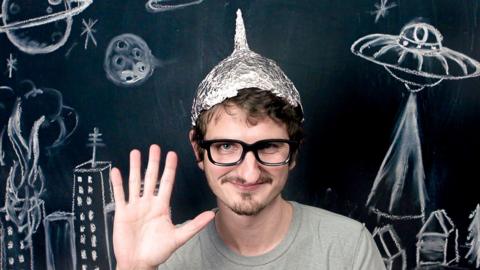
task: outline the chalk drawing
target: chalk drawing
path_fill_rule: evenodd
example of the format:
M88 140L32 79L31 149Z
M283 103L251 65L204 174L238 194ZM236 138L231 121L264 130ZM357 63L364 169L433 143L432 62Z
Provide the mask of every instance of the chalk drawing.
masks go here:
M387 270L406 270L407 264L406 251L400 246L400 239L391 225L387 225L380 228L375 228L373 233L373 237L380 252L384 261Z
M1 251L6 259L5 269L32 269L34 260L32 237L36 232L45 216L43 196L45 183L45 177L39 163L41 150L56 146L61 145L66 138L70 136L75 129L77 124L76 114L72 108L64 106L62 102L61 93L54 89L44 88L37 88L33 82L25 81L21 84L29 90L23 95L16 98L8 118L7 131L9 142L9 149L12 149L14 157L3 161L5 166L10 166L9 174L6 180L6 190L4 206L0 208L0 227L6 228L8 237L3 239L7 244L5 249ZM52 128L58 133L53 135L50 141L45 140L39 141L39 131L44 130L50 130ZM75 114L71 117L75 123L68 123L64 117L64 108L68 108L67 112ZM0 154L5 150L5 145L1 145Z
M88 43L90 39L92 43L93 43L95 47L97 46L97 42L93 34L96 32L96 29L94 29L95 24L99 21L97 20L93 20L90 18L89 18L87 23L83 18L82 20L82 24L83 24L82 28L82 32L80 36L86 35L85 36L85 43L84 47L85 51L88 47Z
M9 57L6 62L7 62L7 67L8 77L11 78L12 78L13 74L13 71L16 71L17 69L18 62L16 58L15 59L11 53L9 56Z
M76 270L77 268L76 262L74 221L74 217L72 213L62 212L58 211L48 215L44 218L45 242L46 262L47 270L54 270L65 269Z
M149 0L146 4L146 10L153 13L169 11L187 7L190 6L199 4L203 2L203 0L195 0L197 1L189 0Z
M114 37L110 42L107 48L104 63L104 68L107 74L107 78L119 86L137 86L145 82L152 75L154 70L160 63L152 54L147 44L143 39L136 35L127 33Z
M416 93L427 87L432 87L438 84L443 80L454 80L468 78L480 75L480 63L465 55L443 46L441 33L431 25L424 23L411 23L402 28L400 35L374 34L368 35L359 39L352 44L351 49L352 53L382 66L395 78L402 82L409 92L408 99L401 115L395 127L394 138L378 172L366 204L373 212L386 218L399 220L406 219L425 219L425 205L428 198L424 181L425 177L418 123Z
M459 261L458 242L458 231L452 221L444 210L437 210L432 212L420 231L417 236L417 251L416 256L417 266L420 267L426 265L440 265L445 266L460 262Z
M380 3L376 3L374 6L375 6L376 10L371 12L372 15L375 15L375 23L377 23L380 18L384 18L388 15L389 9L391 9L397 6L397 4L395 3L388 4L388 0L380 0Z
M443 38L440 32L433 26L425 23L411 23L404 27L399 35L375 34L368 35L355 41L351 47L351 51L358 56L382 66L395 78L404 83L407 88L412 91L419 91L426 87L431 87L436 85L445 79L455 80L472 77L480 75L480 63L473 59L461 53L455 51L443 46L442 42Z
M113 250L110 235L112 233L111 212L113 201L113 196L110 181L110 177L111 163L107 161L97 161L97 148L104 145L101 138L102 135L96 126L91 134L89 134L89 143L86 145L92 148L92 158L86 162L76 166L74 173L73 186L72 209L74 220L76 255L76 263L80 269L100 269L111 270L115 269L112 260Z
M467 239L467 245L469 248L469 250L465 257L470 263L475 265L476 268L480 268L480 206L478 203L475 209L470 216L471 222L468 228L469 233Z
M425 208L427 197L427 193L424 180L425 178L418 124L416 93L411 93L401 114L396 124L393 141L380 167L367 200L367 205L375 214L391 219L424 219Z
M70 47L65 54L65 58L68 59L70 55L73 50L78 44L77 42L74 42Z
M8 0L3 0L1 14L2 25L0 25L0 33L5 32L9 40L18 48L25 53L34 54L41 54L53 52L65 44L70 34L74 16L85 10L88 6L92 4L92 0L72 0L50 1L37 1L33 3Z

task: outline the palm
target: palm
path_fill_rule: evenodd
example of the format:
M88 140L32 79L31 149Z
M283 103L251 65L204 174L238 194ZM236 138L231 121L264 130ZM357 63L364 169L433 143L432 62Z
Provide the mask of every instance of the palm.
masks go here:
M155 192L155 186L157 182L160 151L157 145L150 148L150 155L146 175L143 195L140 197L140 156L138 151L132 151L130 159L129 196L129 202L125 202L120 173L115 169L112 173L112 179L116 204L116 210L114 224L113 242L118 269L151 269L167 260L173 252L202 228L213 218L213 214L209 211L201 214L186 225L178 228L171 222L169 202L174 180L177 161L175 154L169 152L157 195Z

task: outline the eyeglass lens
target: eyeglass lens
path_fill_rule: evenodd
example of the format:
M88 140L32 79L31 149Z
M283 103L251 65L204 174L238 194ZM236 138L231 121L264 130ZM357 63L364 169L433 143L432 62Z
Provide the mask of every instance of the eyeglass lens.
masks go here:
M257 152L257 157L261 162L274 164L278 163L282 163L288 160L290 153L290 145L286 142L267 141L263 141L255 144L253 150ZM235 163L242 159L244 148L242 144L238 142L223 141L219 141L211 144L209 149L212 160L215 162L224 164Z

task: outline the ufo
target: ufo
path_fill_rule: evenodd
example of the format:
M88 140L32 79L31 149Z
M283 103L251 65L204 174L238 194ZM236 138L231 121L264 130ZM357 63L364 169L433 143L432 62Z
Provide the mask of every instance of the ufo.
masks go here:
M407 88L412 91L418 91L426 87L431 87L436 85L445 79L453 80L479 76L480 74L480 63L473 59L459 52L450 49L442 45L442 34L434 27L426 23L412 23L403 27L399 35L375 34L368 35L361 38L354 42L351 47L351 51L355 54L365 59L385 67L390 74L397 79L403 82Z
M6 33L10 41L22 51L33 54L40 53L47 53L57 49L65 43L71 31L72 17L80 13L93 3L93 0L44 0L31 3L24 0L3 0L1 8L1 18L0 33Z
M199 4L203 2L203 0L193 0L195 1L189 0L150 0L145 4L147 11L154 13L157 12L161 12L173 10Z

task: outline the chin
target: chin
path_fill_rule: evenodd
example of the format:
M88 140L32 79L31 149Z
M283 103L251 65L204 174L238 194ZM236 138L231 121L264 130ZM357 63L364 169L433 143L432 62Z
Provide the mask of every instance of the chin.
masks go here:
M230 207L230 208L232 211L238 215L245 216L254 216L261 212L265 207L265 205L255 204L256 205L241 203L237 203Z
M228 207L232 210L232 211L238 215L245 216L254 216L258 214L270 204L273 200L269 201L260 202L258 201L254 198L253 197L251 193L241 193L241 197L240 201L235 202Z

